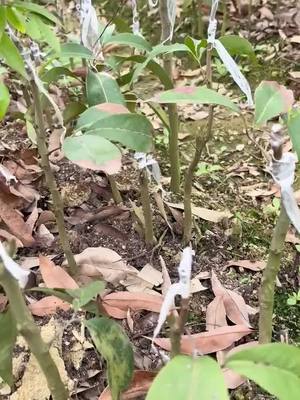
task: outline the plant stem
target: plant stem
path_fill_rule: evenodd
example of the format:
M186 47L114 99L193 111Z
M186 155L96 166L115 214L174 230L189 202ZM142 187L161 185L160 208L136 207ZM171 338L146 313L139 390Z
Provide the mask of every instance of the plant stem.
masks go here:
M180 189L180 169L179 150L178 141L179 119L178 112L176 104L167 104L168 113L170 130L169 131L169 150L170 170L171 180L170 187L173 192L178 193ZM170 37L171 31L171 25L168 17L167 0L159 0L159 8L161 23L161 39L165 44L169 44L171 40L166 40ZM173 75L173 68L172 55L168 54L164 56L163 63L164 68L171 80L173 81L172 77Z
M259 326L259 343L267 343L271 341L272 337L272 322L274 302L274 294L276 278L280 268L280 263L287 233L290 225L289 219L282 203L281 204L281 210L273 234L271 242L267 264L263 274L260 291L260 303Z
M115 179L113 175L109 175L108 173L107 178L109 182L112 193L112 196L115 203L117 205L123 202L123 200L119 190Z
M44 172L47 185L50 192L53 204L53 209L55 216L62 248L65 254L70 272L73 276L77 274L78 268L71 250L70 244L67 232L65 227L64 220L63 202L60 194L58 190L54 175L49 162L47 145L46 144L46 137L43 114L39 90L34 81L32 81L31 83L36 119L36 123L37 145L39 154L41 158L41 165Z
M150 247L154 245L156 240L155 239L153 227L152 213L151 206L149 189L148 176L147 170L143 167L140 174L140 180L141 200L145 224L144 230L146 246Z
M224 36L226 32L228 20L227 0L223 0L222 3L223 15L223 19L221 29L221 33L220 31L221 36Z
M13 317L16 323L17 331L24 337L28 344L32 353L38 362L40 367L44 374L47 381L48 387L52 395L53 400L69 400L69 395L67 389L61 379L58 369L49 352L49 347L43 340L40 333L40 330L34 321L26 305L18 283L0 262L0 282L4 289L9 301L9 306Z
M171 358L175 357L176 355L180 354L181 350L181 336L182 336L184 332L184 328L188 317L189 305L189 298L182 298L181 301L181 305L179 315L178 317L175 317L175 320L171 327L170 339L171 343Z
M203 151L207 143L211 138L212 134L213 118L213 107L211 104L209 107L208 123L207 126L206 134L197 136L195 144L196 147L193 159L188 167L185 177L184 188L184 228L183 241L186 246L191 240L192 228L192 204L191 202L192 186L195 169L196 169L201 157ZM207 49L206 72L206 78L207 86L210 88L212 84L212 72L211 59L212 47L210 43Z

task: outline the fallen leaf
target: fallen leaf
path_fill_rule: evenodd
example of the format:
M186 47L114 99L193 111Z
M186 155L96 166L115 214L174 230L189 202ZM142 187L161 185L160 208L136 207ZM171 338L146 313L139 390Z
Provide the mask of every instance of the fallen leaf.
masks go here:
M233 322L238 325L242 325L242 324L246 325L250 328L248 311L246 303L241 295L231 290L224 288L218 279L213 270L211 279L212 289L216 297L219 296L223 298L224 305L226 312L227 317Z
M134 311L142 310L146 310L155 312L159 313L162 305L163 299L161 295L155 295L144 293L120 292L111 293L103 297L103 304L111 306L127 312L129 308Z
M15 236L20 239L23 244L28 247L34 245L35 241L31 234L31 230L29 226L25 223L23 219L19 213L9 205L2 201L2 199L0 196L0 216L11 232Z
M108 282L114 284L119 284L121 280L126 278L129 275L137 276L138 270L128 265L124 262L119 254L112 250L104 247L91 247L86 249L82 253L75 255L75 260L77 264L80 269L80 275L84 276L93 277L99 277Z
M197 293L201 291L204 291L208 289L207 287L203 286L199 279L195 278L194 277L191 281L190 286L190 293L192 294Z
M18 238L7 231L3 229L0 229L0 237L8 241L14 241L17 248L21 248L24 247L23 244Z
M4 311L6 307L8 301L7 297L3 294L0 294L0 313Z
M69 304L58 298L54 296L47 296L37 301L28 305L28 307L33 315L42 317L52 315L56 313L58 309L60 309L64 311L66 311L70 309L70 304Z
M34 227L37 221L39 214L37 206L37 205L36 201L35 204L31 213L27 219L26 221L26 225L30 228L30 232L32 233L34 229Z
M228 389L235 389L244 383L247 379L228 368L223 368L222 370L226 384ZM241 350L246 349L244 348L254 347L258 345L258 341L252 341L232 348L227 351L226 350L222 351L222 358L221 363L219 359L218 360L218 361L222 366L225 361L226 357L228 357Z
M35 236L36 239L39 244L45 246L43 247L47 247L51 246L55 239L54 235L52 234L44 224L42 224L38 226Z
M224 304L223 300L223 296L216 296L213 300L207 307L206 314L206 330L209 331L213 330L220 327L227 326L226 313Z
M139 271L137 276L142 279L148 282L153 286L159 286L163 281L162 273L156 269L151 266L153 265L149 264L147 264L142 268L143 269Z
M164 296L165 296L169 289L171 285L171 281L168 270L166 266L165 262L161 255L160 254L159 258L162 269L162 273L163 281L161 289L163 297Z
M299 244L300 242L300 238L296 236L293 232L288 232L286 236L285 241L286 242L294 244Z
M265 18L271 21L275 20L274 19L274 16L270 9L264 6L259 9L260 14L262 18Z
M56 265L48 258L44 256L39 256L39 260L40 270L42 277L46 287L51 288L75 289L79 287L72 277L62 268Z
M300 71L290 71L289 74L293 79L300 79Z
M250 328L244 325L236 325L234 326L228 326L217 328L208 332L204 332L197 334L190 335L186 335L182 336L181 341L181 352L185 354L195 354L195 350L200 354L209 354L217 351L222 350L228 347L233 343L239 340L246 335L252 332ZM154 343L167 351L171 351L171 344L170 339L166 338L155 338Z
M288 40L292 43L296 43L300 44L300 35L295 35L293 36Z
M21 259L19 261L19 265L23 268L28 270L29 269L34 268L39 266L39 257L30 256L28 257L21 257ZM51 260L57 256L57 255L53 254L55 255L49 255L45 256Z
M192 211L193 215L200 218L214 223L218 223L222 221L227 218L229 218L233 215L228 211L217 211L204 208L200 207L192 206ZM184 211L184 207L183 203L172 203L166 202L166 204L170 207L176 208Z
M157 373L150 371L135 370L132 381L128 389L122 393L120 400L133 400L145 395L150 387ZM98 400L112 400L111 392L109 388L110 387L106 387L100 396Z
M123 319L127 318L127 310L120 309L116 307L110 306L110 305L103 302L101 305L107 314L112 317L116 319Z
M244 260L240 260L234 261L236 260L231 260L226 264L224 268L235 266L242 268L248 269L254 271L262 271L266 266L266 262L264 261L258 261Z

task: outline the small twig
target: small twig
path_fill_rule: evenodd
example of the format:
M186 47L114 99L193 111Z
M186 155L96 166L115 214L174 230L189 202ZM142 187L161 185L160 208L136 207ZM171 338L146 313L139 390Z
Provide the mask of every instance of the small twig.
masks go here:
M150 264L152 264L155 251L161 247L163 242L164 236L165 238L167 231L168 233L168 228L166 228L160 237L157 244L153 247L150 258Z

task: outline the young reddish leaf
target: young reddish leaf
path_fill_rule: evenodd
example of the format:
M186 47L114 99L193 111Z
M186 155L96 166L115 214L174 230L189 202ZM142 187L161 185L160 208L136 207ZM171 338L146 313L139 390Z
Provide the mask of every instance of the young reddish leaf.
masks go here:
M236 324L242 324L250 326L249 322L249 318L247 306L242 296L235 292L231 290L224 288L218 279L213 270L211 279L212 289L215 295L215 296L219 296L223 297L224 307L225 305L226 314L229 319Z
M122 393L121 400L133 400L145 395L148 391L157 373L151 371L135 370L134 373L133 379L129 387L126 391ZM98 400L112 400L111 392L109 388L110 387L106 387L100 396Z
M264 261L254 261L256 262L249 260L236 260L238 261L233 260L231 261L229 261L225 266L225 268L233 266L236 266L242 268L248 269L254 271L261 271L265 268L266 264L266 262Z
M115 103L102 103L97 105L96 104L95 108L101 111L104 111L108 113L113 114L129 113L129 111L124 105Z
M181 341L181 352L185 354L194 354L195 351L197 351L201 354L207 354L222 350L228 347L246 335L252 332L252 330L244 325L236 325L234 326L228 326L214 329L208 332L204 332L197 334L190 335L186 335L182 336ZM170 339L166 338L155 338L154 343L167 351L171 351L171 344Z
M121 153L117 146L116 146L108 140L99 136L84 134L86 135L67 137L64 141L63 150L66 156L69 160L83 168L102 171L111 174L115 174L119 172L121 168Z
M210 331L219 327L226 326L227 326L226 313L223 298L223 296L216 296L212 302L207 306L206 315L206 331Z
M28 306L32 314L40 317L55 314L57 311L57 309L62 309L60 310L66 311L70 309L70 304L69 304L58 298L54 296L49 296L45 297L40 300L33 303Z
M142 310L146 310L159 313L162 305L163 300L162 296L139 292L117 292L106 295L103 299L103 304L123 310L127 312L128 308L134 311Z
M40 271L46 287L51 288L77 289L79 286L74 280L65 270L60 267L55 265L51 260L44 256L39 256L40 267Z
M292 90L288 90L283 86L274 81L263 81L258 87L255 92L255 122L260 125L264 124L269 120L283 113L287 113L291 109L294 102L294 96Z

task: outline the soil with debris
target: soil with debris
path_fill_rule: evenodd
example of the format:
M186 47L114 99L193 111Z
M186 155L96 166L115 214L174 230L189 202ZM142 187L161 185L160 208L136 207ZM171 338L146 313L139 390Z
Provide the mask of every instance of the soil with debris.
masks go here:
M269 129L262 131L251 127L251 113L247 118L249 126L246 130L242 119L216 107L212 141L208 145L193 183L193 205L225 214L218 223L208 221L205 215L194 215L195 228L191 245L196 253L193 263L193 278L200 276L202 287L192 295L188 320L186 327L189 334L205 332L207 307L214 297L209 277L213 270L223 286L241 295L247 305L253 307L249 317L254 332L242 338L236 345L257 340L258 308L258 294L262 271L251 271L251 262L266 261L271 237L278 212L277 201L279 193L266 169L269 161L268 145ZM177 269L182 248L183 219L181 205L183 192L175 196L169 192L169 167L167 161L167 139L159 122L151 110L145 109L155 128L156 157L160 165L162 174L163 203L156 184L152 181L151 198L157 245L148 248L144 242L139 193L137 166L130 153L124 154L123 171L115 177L123 199L122 204L115 205L108 180L104 174L83 170L63 158L53 163L56 179L65 204L65 220L74 254L79 254L88 248L101 246L116 251L121 260L140 271L147 263L161 272L160 255L166 263L172 282L177 279ZM54 222L51 200L37 162L38 156L26 134L26 129L22 121L15 121L13 114L2 125L0 133L0 161L22 183L18 187L12 182L8 189L3 178L0 183L2 190L0 201L22 211L25 221L32 217L33 235L36 240L35 245L22 247L17 233L8 228L3 217L0 226L0 239L10 239L4 232L9 231L19 244L17 258L20 262L39 255L51 256L56 265L62 265L63 257ZM299 30L300 11L293 2L282 1L275 15L266 6L256 7L251 18L252 29L249 40L257 46L259 65L248 74L254 86L261 80L276 80L294 90L295 98L299 100L299 80L292 77L299 57L299 44L289 41ZM64 361L65 369L63 374L76 399L97 399L107 384L105 362L95 351L83 327L83 313L69 311L58 311L54 316L35 317L37 324L51 331L51 346ZM288 298L299 290L299 253L296 248L300 241L291 227L276 287L273 340L300 344L300 305L287 305ZM150 339L157 322L158 313L136 310L120 322L134 346L135 368L139 370L156 370L162 363L160 356L152 349ZM182 178L194 150L194 136L206 127L207 108L202 106L180 106L180 153L183 161ZM30 356L26 345L21 341L14 350L14 373L18 379L12 395L0 386L0 398L11 399L31 378L24 381ZM245 383L231 392L231 399L272 399L253 384ZM192 77L191 71L183 68L186 60L179 60L176 69L178 75L176 85L201 83L199 76ZM233 11L230 29L244 33L249 29L247 17L239 18ZM136 93L150 93L160 88L148 76L140 81L136 89ZM233 95L235 89L222 77L218 76L216 86ZM125 289L123 285L107 283L107 293ZM36 279L35 285L42 284L38 263L32 269ZM30 302L41 299L42 294L28 293ZM246 260L245 268L234 266L232 261ZM300 204L299 181L298 176L295 183L297 199ZM189 31L192 21L187 17L185 29ZM18 94L11 106L18 108ZM159 285L150 289L162 293ZM168 335L168 327L160 335ZM286 149L291 147L287 138ZM37 216L32 216L37 209Z

